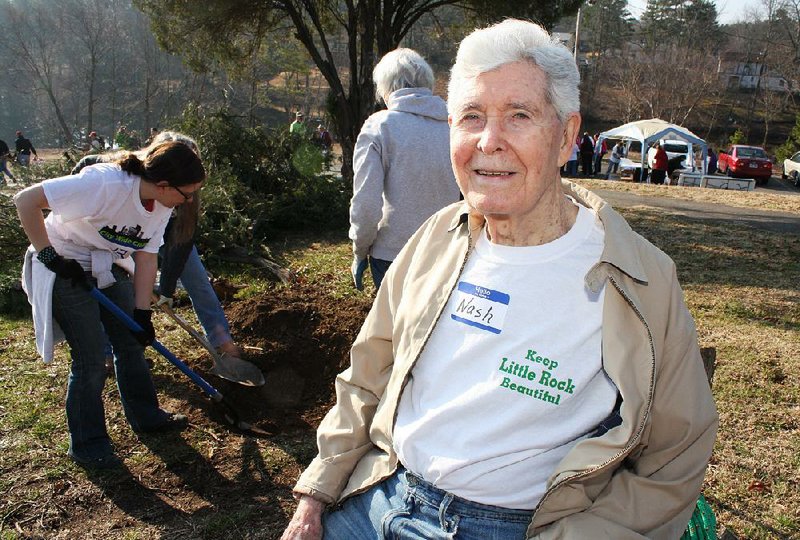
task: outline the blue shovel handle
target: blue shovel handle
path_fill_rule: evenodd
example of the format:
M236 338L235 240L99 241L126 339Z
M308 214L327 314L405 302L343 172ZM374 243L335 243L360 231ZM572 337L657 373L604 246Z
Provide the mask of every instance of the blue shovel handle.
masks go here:
M214 401L221 402L224 396L190 368L163 345L159 341L155 340L150 345L187 376L196 384ZM141 332L142 328L129 316L120 308L94 286L90 291L90 295L97 300L100 304L111 312L131 330L137 332Z

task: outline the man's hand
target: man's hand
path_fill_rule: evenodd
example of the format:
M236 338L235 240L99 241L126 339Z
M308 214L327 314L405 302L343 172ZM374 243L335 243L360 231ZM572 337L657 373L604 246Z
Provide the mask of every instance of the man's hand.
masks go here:
M48 269L60 277L64 279L70 280L73 286L79 286L87 290L91 290L92 286L87 278L86 273L79 263L73 259L67 259L57 254L55 250L52 246L48 246L40 251L37 257Z
M358 256L355 256L351 265L351 273L353 280L355 288L360 291L363 290L363 276L365 271L367 267L367 260L366 258L359 260Z
M145 347L151 344L155 338L155 332L151 320L152 310L148 309L134 309L133 316L134 321L142 328L141 332L130 331L139 343Z
M321 519L325 504L304 494L299 501L296 511L286 529L281 537L281 540L321 540L323 534L322 523Z

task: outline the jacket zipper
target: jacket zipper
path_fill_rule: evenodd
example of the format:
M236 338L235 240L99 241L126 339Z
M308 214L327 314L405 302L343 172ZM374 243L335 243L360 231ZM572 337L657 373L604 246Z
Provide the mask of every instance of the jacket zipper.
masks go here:
M627 454L639 440L644 429L646 422L652 403L653 389L655 362L655 355L652 334L645 319L633 302L620 286L614 278L609 273L608 277L616 289L622 296L633 310L644 326L647 332L650 345L652 366L651 371L651 381L648 396L646 412L634 436L626 446L614 456L603 463L597 466L580 473L577 473L561 480L549 488L542 497L534 510L531 520L531 524L534 521L537 513L548 496L558 488L568 482L591 475L598 471L603 469Z

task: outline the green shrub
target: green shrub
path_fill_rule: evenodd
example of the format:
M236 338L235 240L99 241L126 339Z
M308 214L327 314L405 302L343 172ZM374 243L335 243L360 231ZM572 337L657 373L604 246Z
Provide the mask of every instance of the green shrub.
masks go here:
M779 163L782 163L784 159L788 158L800 148L800 112L796 116L796 122L785 143L776 149L776 156Z
M323 230L345 227L348 222L349 188L338 175L323 174L327 161L320 150L308 140L289 134L287 130L269 130L243 127L238 124L238 118L223 110L210 112L193 106L186 110L174 128L196 138L209 176L202 192L202 211L198 241L208 252L239 245L257 253L263 242L285 231Z
M745 142L745 138L744 134L741 129L737 128L735 132L730 136L729 140L731 145L737 144L741 144Z

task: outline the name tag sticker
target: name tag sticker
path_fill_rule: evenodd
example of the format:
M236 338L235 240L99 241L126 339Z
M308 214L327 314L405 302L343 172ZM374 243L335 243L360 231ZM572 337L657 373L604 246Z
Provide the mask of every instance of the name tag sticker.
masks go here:
M501 333L510 298L508 294L465 282L459 282L456 292L455 310L451 315L452 320L466 324L496 334Z

